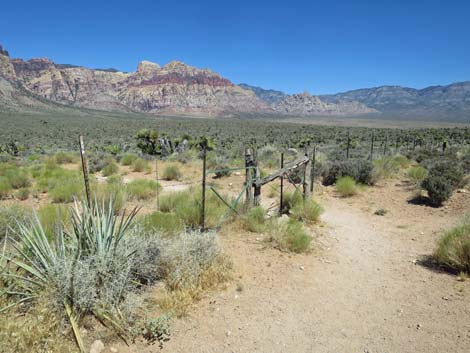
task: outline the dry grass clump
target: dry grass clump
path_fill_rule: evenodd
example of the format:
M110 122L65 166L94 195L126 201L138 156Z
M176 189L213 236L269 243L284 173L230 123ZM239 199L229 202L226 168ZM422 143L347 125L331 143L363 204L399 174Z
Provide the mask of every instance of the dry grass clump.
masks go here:
M182 176L182 174L178 166L173 164L165 167L162 174L162 178L165 180L171 181L172 180L180 180Z
M161 188L160 184L153 180L138 179L128 183L126 189L128 194L130 198L137 200L146 200L154 198L156 195L158 188Z
M165 292L163 296L159 301L162 308L169 311L179 317L185 315L193 302L199 300L203 292L215 287L225 282L230 279L232 264L227 257L223 255L217 241L216 234L211 232L202 233L200 232L183 232L166 243L162 248L161 256L162 260L162 268L165 272L164 274Z
M254 233L261 233L265 231L267 227L266 211L261 205L256 207L252 208L244 215L243 220L243 225L244 229Z
M324 210L315 200L311 198L306 199L296 203L292 209L291 213L293 218L307 223L314 223L320 220L320 216Z
M420 183L425 179L428 174L428 171L423 167L419 165L415 165L417 166L414 166L409 169L407 174L409 178L410 178L412 182L418 185Z
M457 271L462 271L470 274L470 220L466 219L462 223L447 231L438 242L437 248L434 253L434 257L436 261Z
M135 172L144 172L149 173L151 169L147 161L143 159L139 158L136 158L132 163L132 170Z

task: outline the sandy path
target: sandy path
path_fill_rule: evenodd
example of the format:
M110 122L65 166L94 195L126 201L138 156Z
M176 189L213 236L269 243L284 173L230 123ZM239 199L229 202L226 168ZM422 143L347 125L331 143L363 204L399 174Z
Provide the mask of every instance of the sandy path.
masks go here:
M328 197L324 203L326 211L322 218L326 224L317 240L317 250L308 255L290 255L268 248L253 235L225 235L222 243L234 261L239 278L223 292L211 295L201 301L190 317L174 321L172 339L163 347L163 352L404 352L470 352L470 305L468 301L469 282L458 282L454 276L434 272L415 263L419 256L429 251L429 246L415 239L392 223L404 221L371 215L340 199ZM156 346L132 346L130 352L159 352ZM242 283L243 290L237 291L236 282Z

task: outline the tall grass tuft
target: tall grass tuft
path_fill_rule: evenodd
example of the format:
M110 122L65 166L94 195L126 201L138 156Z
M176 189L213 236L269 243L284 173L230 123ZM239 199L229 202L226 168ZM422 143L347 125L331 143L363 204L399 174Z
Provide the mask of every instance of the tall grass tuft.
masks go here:
M292 217L297 220L309 223L313 223L317 222L320 218L320 216L323 212L323 208L316 202L312 198L308 198L297 203L292 210Z
M470 220L466 219L463 223L447 231L438 242L437 248L434 253L434 257L438 262L455 270L470 273Z
M336 185L336 189L339 194L343 197L350 197L358 194L359 192L359 188L355 180L348 176L344 176L346 177L342 177L337 181Z

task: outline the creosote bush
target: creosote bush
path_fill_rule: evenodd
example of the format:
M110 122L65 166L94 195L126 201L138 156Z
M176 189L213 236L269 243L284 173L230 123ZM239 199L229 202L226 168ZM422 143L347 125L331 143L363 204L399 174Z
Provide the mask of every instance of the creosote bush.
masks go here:
M114 160L110 160L107 164L103 169L102 172L103 176L108 177L112 175L117 174L119 170L119 168L117 164Z
M323 175L323 185L332 185L336 183L339 178L346 176L350 177L359 183L368 185L374 183L373 166L370 161L362 160L348 160L346 161L336 161L330 164L326 169Z
M438 242L437 248L434 253L434 257L436 261L457 271L462 271L470 274L470 222L468 218L460 224L447 231Z
M345 177L341 177L336 183L336 189L339 194L343 197L348 197L356 195L359 193L359 187L356 182L352 177L346 176Z
M451 197L453 191L452 182L442 176L430 175L424 179L422 183L422 187L427 191L430 204L436 207L440 206Z

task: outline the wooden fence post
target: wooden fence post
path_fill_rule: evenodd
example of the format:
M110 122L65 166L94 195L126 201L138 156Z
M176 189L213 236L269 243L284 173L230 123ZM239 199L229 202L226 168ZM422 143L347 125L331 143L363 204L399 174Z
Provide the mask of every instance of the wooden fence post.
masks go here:
M308 150L306 146L304 155L308 158L308 161L304 164L303 169L303 178L302 182L303 192L303 198L304 200L307 199L308 195L308 191L309 191L307 179L310 177L309 174L310 171L308 167L309 167L309 164L310 160Z
M347 137L347 144L346 155L346 159L349 159L350 143L350 131L348 128Z
M283 186L284 178L282 174L281 173L280 180L280 201L279 216L282 216L283 208ZM284 154L282 151L281 156L281 169L283 169L284 165Z
M314 146L312 154L311 162L310 181L310 192L313 196L314 187L315 175L315 169L316 151L316 146Z
M206 191L206 167L207 147L205 143L203 145L203 163L202 184L202 193L201 214L201 230L204 231L205 229L205 211Z
M255 150L254 152L254 159L255 157L253 164L255 167L255 181L256 183L254 187L254 195L253 202L254 206L258 206L260 205L261 191L261 185L258 184L258 182L261 178L260 171L258 164L257 157L256 159L257 154Z
M253 165L253 157L252 152L250 148L245 149L245 163L246 173L245 177L246 195L245 202L246 208L249 208L252 204L252 189L250 184L252 183L252 173L253 173L251 168Z
M82 168L84 179L86 196L87 204L90 208L91 206L91 200L90 189L88 172L86 156L85 155L85 150L83 136L84 135L80 134L79 139L80 152L82 165Z

